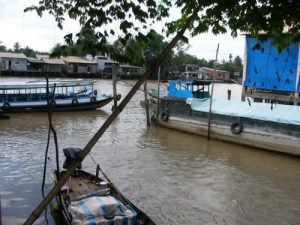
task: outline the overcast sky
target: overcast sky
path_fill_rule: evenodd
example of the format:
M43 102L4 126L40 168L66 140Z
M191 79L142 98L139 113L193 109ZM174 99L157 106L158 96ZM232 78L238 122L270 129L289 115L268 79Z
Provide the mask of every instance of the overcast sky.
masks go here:
M8 48L13 48L14 43L19 42L22 48L27 46L35 50L42 51L49 51L58 43L63 43L63 36L68 33L73 32L78 32L80 28L78 24L74 21L68 20L64 23L64 30L60 30L55 23L54 18L46 14L41 18L37 16L35 12L30 12L24 13L23 9L39 1L37 0L0 0L0 42ZM243 58L244 50L244 36L238 36L237 38L233 38L228 34L215 36L209 33L206 33L190 39L190 47L187 52L198 57L198 58L215 59L217 44L220 43L218 60L228 59L230 53L234 57L238 55Z

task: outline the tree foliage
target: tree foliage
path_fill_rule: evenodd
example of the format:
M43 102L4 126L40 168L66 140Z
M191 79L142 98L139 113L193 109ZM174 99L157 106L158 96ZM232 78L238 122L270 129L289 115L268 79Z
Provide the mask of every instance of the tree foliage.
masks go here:
M25 11L35 10L41 17L44 12L52 14L61 28L67 15L72 19L78 20L82 27L95 31L93 35L99 41L94 45L90 45L90 42L82 42L86 49L101 51L109 54L114 58L121 57L108 42L110 36L116 33L111 24L118 24L119 29L122 34L119 38L121 44L128 47L133 39L138 39L139 41L149 41L149 37L147 34L154 22L169 16L169 12L172 7L178 7L181 11L181 16L179 19L166 23L163 29L166 29L168 35L176 32L182 28L189 17L195 10L199 10L189 27L189 31L194 36L201 33L210 31L214 34L218 34L227 32L231 32L232 36L237 36L238 32L249 34L261 39L270 36L274 37L275 43L281 48L285 47L292 42L300 42L300 36L299 30L300 26L300 0L212 0L208 1L198 0L176 0L178 1L164 0L159 1L151 0L137 0L133 1L119 0L107 0L103 1L93 0L63 0L57 1L47 0L39 1L39 5L28 7ZM66 35L66 43L73 44L72 39L73 35ZM267 36L260 36L263 31ZM181 38L187 42L187 38L183 37ZM286 28L288 33L284 32Z

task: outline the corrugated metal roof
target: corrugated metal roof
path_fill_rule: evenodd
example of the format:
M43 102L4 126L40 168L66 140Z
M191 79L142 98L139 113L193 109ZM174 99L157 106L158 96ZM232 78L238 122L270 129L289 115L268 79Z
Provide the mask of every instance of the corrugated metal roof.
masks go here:
M96 64L94 65L98 64L96 62L92 62L88 60L84 59L80 57L74 56L70 56L66 57L62 57L62 61L63 60L69 63L75 63L90 64Z
M42 58L42 61L47 64L55 64L64 65L64 63L62 59L58 58L51 58L53 59L46 58Z
M27 56L27 60L30 62L39 63L43 63L42 60L36 58L28 57Z
M27 59L27 57L22 53L6 52L0 52L0 57L13 58L18 58Z
M49 55L43 54L37 54L36 57L37 59L48 58L49 58Z

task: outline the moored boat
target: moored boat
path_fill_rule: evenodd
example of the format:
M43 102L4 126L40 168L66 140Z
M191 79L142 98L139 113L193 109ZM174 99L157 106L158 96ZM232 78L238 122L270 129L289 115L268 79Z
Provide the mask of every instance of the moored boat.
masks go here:
M95 81L91 80L83 80L79 81L58 81L50 82L49 85L50 101L53 107L53 111L90 110L99 108L107 104L113 100L113 96L109 95L99 95L97 90L93 88ZM6 113L19 112L48 111L46 88L47 88L46 83L26 83L28 84L16 85L0 85L0 110ZM116 97L120 99L120 94Z
M81 225L79 224L90 225L94 224L101 225L111 224L130 225L155 225L155 223L143 212L131 202L122 194L102 171L98 165L95 176L81 169L81 165L72 175L61 190L62 208L63 216L66 224ZM66 170L81 151L81 149L75 148L68 148L63 150L66 158L64 165ZM62 171L60 175L61 177L66 172Z
M180 81L169 81L170 90L167 96L159 99L159 116L155 116L161 126L202 136L208 136L208 122L211 115L210 128L210 137L219 140L252 147L300 156L300 107L292 105L284 105L267 103L245 102L222 99L213 99L211 113L210 115L210 100L209 87L206 92L203 88L199 89L191 86L200 85L196 82L184 83ZM154 113L157 108L157 98L150 102L150 107Z

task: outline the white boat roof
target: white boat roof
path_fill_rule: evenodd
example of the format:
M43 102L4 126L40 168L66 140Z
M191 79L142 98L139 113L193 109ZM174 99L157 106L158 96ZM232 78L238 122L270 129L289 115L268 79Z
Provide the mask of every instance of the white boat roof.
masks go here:
M46 82L38 81L33 81L25 84L7 85L0 85L0 90L12 90L38 88L46 88ZM57 87L64 87L83 86L87 86L92 85L97 81L93 80L81 80L79 81L49 81L49 87L54 87L55 84L56 86Z
M222 99L213 99L212 104L212 113L222 115L232 116L236 117L256 119L258 120L269 121L288 124L300 125L300 106L289 105L277 104L273 104L272 108L270 103L263 103L251 102L251 106L247 102L237 101ZM203 99L187 98L186 103L191 105L192 110L196 111L205 112L209 112L210 99Z

